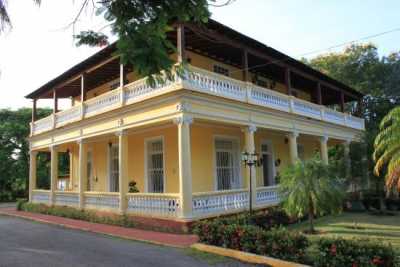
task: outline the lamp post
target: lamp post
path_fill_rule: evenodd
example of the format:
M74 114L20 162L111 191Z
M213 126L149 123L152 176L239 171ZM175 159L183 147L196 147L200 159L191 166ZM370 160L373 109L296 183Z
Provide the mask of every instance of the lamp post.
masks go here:
M242 153L242 160L245 165L249 167L249 195L250 193L249 202L249 210L250 214L251 214L253 210L252 203L252 190L253 192L252 183L252 167L255 166L260 166L262 163L262 158L259 158L259 156L257 153L253 152L251 153L246 151Z

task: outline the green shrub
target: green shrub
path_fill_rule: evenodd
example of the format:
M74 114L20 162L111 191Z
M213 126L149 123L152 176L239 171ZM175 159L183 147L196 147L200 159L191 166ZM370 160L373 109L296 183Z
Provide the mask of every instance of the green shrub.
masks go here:
M24 204L27 203L27 200L23 199L19 199L18 201L17 199L16 208L17 210L21 211L23 207Z
M236 224L227 224L227 219L223 218L222 219L206 220L195 223L193 232L199 236L200 242L212 245L224 247L278 258L292 261L303 262L305 258L305 252L309 244L307 238L303 235L299 233L289 231L284 228L274 228L267 230L254 225ZM238 221L243 220L239 216Z
M393 248L389 245L378 243L365 239L353 239L349 240L338 238L327 239L320 239L317 243L317 253L315 261L315 266L330 266L334 267L338 266L365 267L379 266L384 267L389 267L396 266L395 261L396 257Z
M51 215L62 217L87 221L95 223L99 223L129 227L134 227L135 223L125 215L117 215L105 216L96 214L94 211L82 210L77 209L72 207L58 206L48 206L43 204L39 204L23 202L19 206L20 210L36 213Z

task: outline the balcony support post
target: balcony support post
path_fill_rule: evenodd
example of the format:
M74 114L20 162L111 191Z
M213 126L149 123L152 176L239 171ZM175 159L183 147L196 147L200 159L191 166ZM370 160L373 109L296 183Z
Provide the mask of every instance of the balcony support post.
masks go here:
M340 109L342 113L345 111L345 96L343 91L340 91Z
M120 101L122 107L125 103L124 94L124 90L125 76L124 65L122 64L120 64L120 91L121 89L120 94L121 92L120 97Z
M81 100L80 98L81 102L81 119L85 118L84 117L84 102L86 99L86 94L85 81L86 75L84 72L81 76Z
M33 200L32 190L36 189L37 179L37 151L32 151L31 149L30 153L30 157L29 174L29 202L32 202Z
M185 41L185 28L183 24L178 24L177 27L177 43L178 59L178 63L182 63L186 61Z
M248 54L247 50L243 49L242 58L242 67L243 71L242 73L243 77L243 81L247 82L249 78L249 73L248 58Z
M321 137L320 138L320 154L322 162L327 165L328 163L329 165L328 148L328 144L327 146L328 138L327 136L323 136Z
M323 103L322 98L322 94L321 83L319 82L317 82L317 104L322 105Z
M291 77L291 70L289 68L285 68L285 84L287 89L287 93L289 96L292 95Z
M298 159L298 154L297 141L297 137L299 136L298 132L292 132L287 135L288 140L289 144L290 164L291 163L292 165L295 164Z
M58 98L57 91L55 88L53 91L53 112L54 114L58 112Z
M174 122L178 125L178 143L179 181L181 213L180 216L183 219L191 219L193 215L193 207L192 184L192 174L191 149L190 126L193 121L192 117L187 115L182 114L181 116L176 118Z
M118 137L119 146L119 211L121 214L125 214L127 209L127 198L126 196L128 192L128 185L129 181L127 181L128 171L128 134L127 136L126 131L123 130L116 133Z
M58 147L54 145L50 146L51 160L50 166L51 164L50 173L51 174L50 181L50 205L54 205L55 203L55 192L57 188L58 172Z
M82 140L78 140L79 150L79 160L78 169L79 189L79 209L83 209L85 201L84 200L84 192L86 191L87 183L87 144L81 139Z
M256 206L257 194L257 178L256 180L257 175L256 171L257 171L256 167L257 166L253 165L248 167L252 169L247 173L247 179L250 199L249 200L249 206L254 207ZM245 152L250 153L248 154L253 154L256 152L255 145L255 133L257 129L255 125L250 125L243 129L245 140Z

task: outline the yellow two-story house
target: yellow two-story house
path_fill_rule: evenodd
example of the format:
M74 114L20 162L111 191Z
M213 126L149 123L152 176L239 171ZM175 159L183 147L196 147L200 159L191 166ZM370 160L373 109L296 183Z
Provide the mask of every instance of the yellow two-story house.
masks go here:
M250 204L257 209L275 205L279 202L276 177L285 167L299 159L307 159L318 150L324 162L328 162L328 146L344 144L347 155L349 143L358 140L364 129L364 121L344 112L345 103L359 100L363 95L340 82L329 77L278 51L210 19L205 27L189 24L179 24L167 35L179 49L171 56L177 63L188 62L184 75L176 75L174 80L151 87L135 71L135 66L123 66L115 54L115 45L110 45L29 94L27 98L34 99L30 141L30 202L54 205L65 205L83 209L102 210L125 214L182 221L187 221L246 210ZM50 188L37 188L37 152L51 153ZM36 120L36 102L41 99L54 99L54 113L46 118ZM257 153L262 160L250 170L243 163L241 156L242 152ZM58 168L60 153L69 156L69 175L61 176ZM71 99L71 108L58 111L58 99ZM129 193L131 182L135 182L139 192Z

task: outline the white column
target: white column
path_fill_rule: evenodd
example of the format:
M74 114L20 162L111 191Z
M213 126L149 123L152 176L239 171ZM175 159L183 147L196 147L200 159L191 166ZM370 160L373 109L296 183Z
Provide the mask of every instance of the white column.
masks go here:
M120 64L120 91L121 89L120 94L120 103L122 107L125 103L124 94L124 85L125 79L124 81L125 76L124 71L124 65L122 64Z
M79 160L78 169L79 189L79 208L82 209L84 208L84 202L85 204L84 195L85 190L86 192L87 182L87 144L83 141L85 140L80 140L78 141L79 149Z
M119 194L120 200L119 211L122 215L126 212L127 206L127 199L126 195L128 192L128 182L127 178L128 174L128 137L125 130L124 132L123 130L116 133L118 137L119 145Z
M50 204L53 205L55 204L55 192L57 188L58 170L58 153L57 146L54 145L50 147L51 157L51 167L50 171L51 175L50 190Z
M351 140L347 140L343 143L344 149L344 155L345 171L346 177L349 178L351 177L351 165L350 150L350 146Z
M31 149L30 153L29 180L29 202L32 202L32 190L36 189L37 177L37 168L36 164L37 160L37 151L32 151Z
M328 152L328 148L327 141L328 143L328 138L327 136L324 136L320 137L320 156L323 163L328 164L329 162Z
M296 132L291 132L293 133L289 133L287 136L289 144L289 145L290 163L293 164L298 160L298 155L297 142L297 138L299 134Z
M187 115L183 115L175 119L175 123L177 124L178 128L178 136L179 178L180 197L181 209L181 218L186 219L192 218L192 209L193 205L192 196L192 177L191 154L190 125L193 121L192 117Z
M251 154L255 153L255 142L254 135L257 129L254 125L250 125L244 129L245 139L245 151ZM252 169L248 173L248 185L249 191L251 188L251 202L253 209L256 205L257 189L256 168L256 166L254 165L250 167ZM250 178L250 173L251 171L251 176Z

